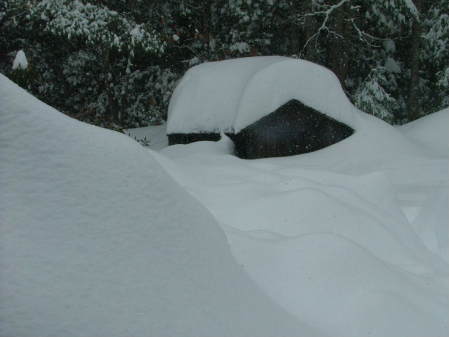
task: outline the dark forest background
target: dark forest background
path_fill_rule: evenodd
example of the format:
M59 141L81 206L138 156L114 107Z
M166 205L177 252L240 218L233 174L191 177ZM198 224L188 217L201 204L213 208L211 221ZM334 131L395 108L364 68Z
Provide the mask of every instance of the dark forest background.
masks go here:
M349 98L361 109L391 123L400 124L449 106L449 0L339 0L335 1L321 0L294 1L290 0L186 0L182 1L108 0L0 0L0 71L47 103L76 118L98 125L117 129L161 122L165 117L170 96L178 80L188 68L202 62L257 55L283 55L307 59L330 68L339 78ZM28 68L11 67L19 50L24 51L28 61Z

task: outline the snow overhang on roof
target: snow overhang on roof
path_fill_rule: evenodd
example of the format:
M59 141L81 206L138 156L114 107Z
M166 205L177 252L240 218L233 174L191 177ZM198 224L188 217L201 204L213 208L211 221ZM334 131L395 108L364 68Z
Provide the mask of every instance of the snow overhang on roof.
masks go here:
M285 103L292 99L296 99L307 105L343 123L355 128L357 112L346 96L338 79L333 72L323 67L308 61L278 56L268 56L266 57L250 57L214 62L208 62L194 67L187 71L174 92L170 102L168 114L167 129L167 134L182 133L213 133L226 132L235 133L272 112Z

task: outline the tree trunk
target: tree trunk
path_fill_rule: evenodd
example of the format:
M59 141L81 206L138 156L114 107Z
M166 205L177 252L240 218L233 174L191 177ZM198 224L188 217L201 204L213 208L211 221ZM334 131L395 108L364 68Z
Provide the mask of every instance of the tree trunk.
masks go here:
M345 82L347 75L348 71L349 59L348 51L346 47L346 39L348 39L347 32L347 24L345 20L346 16L346 8L347 4L346 4L336 10L335 17L335 24L332 30L339 35L329 37L330 39L328 47L329 48L328 53L328 63L331 70L336 74L340 81L343 87L345 87Z
M419 56L421 48L421 34L422 30L420 21L415 19L413 23L411 41L409 53L410 57L409 59L410 65L410 78L408 94L407 105L408 117L409 121L416 120L419 116L420 112L419 99L418 101L419 93L419 81L420 63ZM419 12L421 12L422 6L422 0L413 0L415 5Z
M114 92L110 82L115 79L111 78L109 80L109 76L113 77L113 71L112 67L111 54L109 49L104 52L104 67L106 76L104 85L107 97L107 102L106 113L112 121L120 125L123 119L121 112L116 103L116 100L114 96Z
M312 16L306 16L305 19L304 31L305 33L305 41L307 41L316 31L318 27L317 26L316 19ZM318 51L317 48L312 45L307 47L304 57L308 60L317 62L318 61L317 56ZM313 1L308 1L306 5L302 9L304 14L311 13L313 10Z

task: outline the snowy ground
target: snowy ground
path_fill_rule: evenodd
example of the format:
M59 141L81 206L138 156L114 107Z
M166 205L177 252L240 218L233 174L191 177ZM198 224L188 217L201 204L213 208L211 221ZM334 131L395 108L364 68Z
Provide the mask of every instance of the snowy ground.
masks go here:
M161 125L142 127L144 128L137 128L125 130L125 134L136 140L142 144L149 147L154 150L158 151L168 146L168 138L166 135L166 124L161 124Z
M25 92L0 74L0 337L87 336L193 336L314 336L316 331L293 317L261 291L232 256L225 235L209 212L177 184L156 161L153 154L125 135L78 122L51 108Z
M332 336L447 336L449 332L449 248L449 221L448 202L449 180L449 140L446 132L437 129L449 125L449 109L397 130L380 123L374 131L380 140L370 139L371 134L367 130L327 149L314 153L286 158L242 160L232 155L232 143L227 139L217 142L202 142L168 147L159 152L158 160L174 178L212 212L226 233L233 253L255 281L278 303L291 313ZM373 126L369 120L359 124Z
M449 190L447 132L435 133L437 125L449 123L449 110L398 130L367 116L357 116L357 132L346 140L315 153L275 159L242 160L232 155L232 143L229 139L165 147L164 126L129 131L139 138L149 137L150 149L141 146L129 137L74 121L32 97L0 75L0 271L0 336L313 336L449 336L449 233L448 194Z

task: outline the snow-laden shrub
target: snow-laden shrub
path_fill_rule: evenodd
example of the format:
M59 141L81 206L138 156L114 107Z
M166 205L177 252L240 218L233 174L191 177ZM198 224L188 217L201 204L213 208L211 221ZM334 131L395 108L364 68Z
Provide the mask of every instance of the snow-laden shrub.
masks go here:
M394 78L389 78L389 73L385 67L376 67L371 72L358 88L353 98L357 107L366 112L370 113L379 118L392 122L394 118L393 111L397 109L398 103L388 92L385 88L394 84Z

